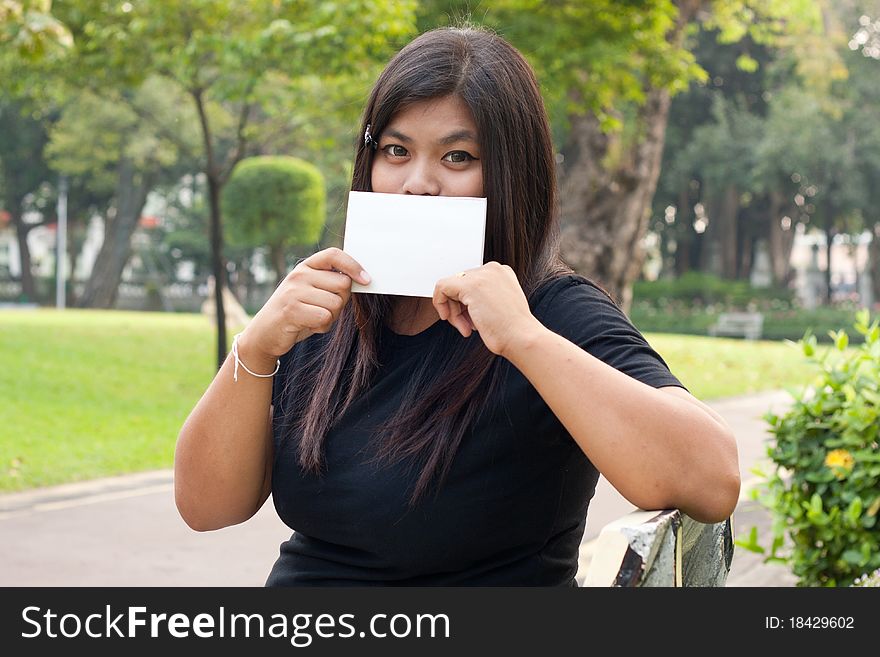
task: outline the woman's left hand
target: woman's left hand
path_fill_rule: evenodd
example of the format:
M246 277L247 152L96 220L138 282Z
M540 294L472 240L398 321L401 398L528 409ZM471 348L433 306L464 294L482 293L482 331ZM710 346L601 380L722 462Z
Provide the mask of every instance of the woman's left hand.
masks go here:
M465 271L439 280L435 286L432 302L440 317L456 327L464 337L469 337L473 331L477 331L487 348L495 354L503 356L514 340L539 323L530 310L526 297L512 268L495 262L489 262L478 268Z

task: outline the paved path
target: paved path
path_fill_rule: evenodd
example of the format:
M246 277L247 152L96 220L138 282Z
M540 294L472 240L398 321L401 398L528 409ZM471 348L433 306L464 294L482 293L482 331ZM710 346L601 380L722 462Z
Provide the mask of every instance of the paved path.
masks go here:
M0 496L0 586L262 586L283 542L291 531L278 520L270 498L257 515L240 525L202 534L190 530L179 517L174 504L171 471L158 471ZM765 459L764 442L767 437L762 416L768 409L783 410L790 400L786 392L774 392L722 400L709 404L730 422L738 441L744 483L754 478L750 467ZM727 586L790 586L795 580L784 567L764 565L759 557L737 547ZM582 567L589 563L591 541L604 523L634 508L603 479L592 504L582 550ZM767 513L743 496L734 516L734 531L737 536L756 523L764 532L770 526Z

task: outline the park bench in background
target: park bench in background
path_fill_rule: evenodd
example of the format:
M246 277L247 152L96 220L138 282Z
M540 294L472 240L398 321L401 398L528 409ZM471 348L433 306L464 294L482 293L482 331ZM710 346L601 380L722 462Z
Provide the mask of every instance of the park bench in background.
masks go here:
M660 511L634 511L604 526L596 540L591 561L582 586L605 587L711 587L724 586L730 569L733 555L733 544L731 519L713 524L699 523L674 508Z
M763 328L763 314L756 312L730 312L719 315L717 322L709 327L709 336L723 336L742 337L752 340L760 339Z

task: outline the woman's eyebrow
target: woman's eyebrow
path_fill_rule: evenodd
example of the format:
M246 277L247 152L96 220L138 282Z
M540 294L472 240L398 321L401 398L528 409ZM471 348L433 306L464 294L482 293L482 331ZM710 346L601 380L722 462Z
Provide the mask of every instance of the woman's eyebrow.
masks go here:
M413 142L411 138L396 130L392 128L387 128L383 133L383 135L406 143Z
M470 141L475 143L478 141L476 136L472 131L465 129L453 132L439 140L438 143L442 145L447 145L462 141Z
M467 141L477 143L477 138L474 132L467 129L461 129L453 132L437 140L437 143L441 145L447 145L458 142ZM382 136L394 139L406 143L410 143L414 140L410 137L393 128L388 128L383 131Z

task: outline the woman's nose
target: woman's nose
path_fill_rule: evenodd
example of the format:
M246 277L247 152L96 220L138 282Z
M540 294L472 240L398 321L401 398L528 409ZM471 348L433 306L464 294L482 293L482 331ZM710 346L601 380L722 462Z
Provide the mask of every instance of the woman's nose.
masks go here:
M440 195L441 189L440 181L434 169L429 163L413 162L409 168L404 185L403 193L417 195Z

